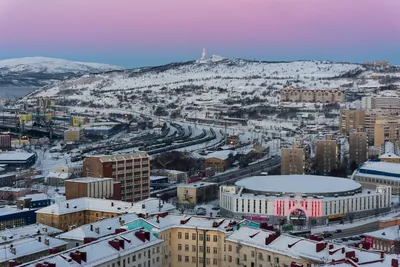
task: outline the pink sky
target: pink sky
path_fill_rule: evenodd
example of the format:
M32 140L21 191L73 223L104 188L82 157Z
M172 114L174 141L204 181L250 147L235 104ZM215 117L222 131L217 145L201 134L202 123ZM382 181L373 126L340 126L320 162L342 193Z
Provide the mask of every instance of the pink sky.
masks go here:
M247 47L311 45L342 46L356 45L370 43L378 45L400 41L400 0L23 0L0 0L0 50L15 47L22 49L36 47L49 47L68 49L83 49L93 45L100 48L119 47L159 48L163 46L226 46Z

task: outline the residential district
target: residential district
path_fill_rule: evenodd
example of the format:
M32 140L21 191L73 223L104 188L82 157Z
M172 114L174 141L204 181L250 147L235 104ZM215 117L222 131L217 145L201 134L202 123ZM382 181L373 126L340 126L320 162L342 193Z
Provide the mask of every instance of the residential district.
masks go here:
M230 60L219 57L207 59L204 51L201 62L173 65L158 70L167 76L183 67L188 77L198 70L198 78L211 68L221 68L223 74L251 68L251 76L241 75L246 83L224 76L233 89L225 89L222 84L207 84L209 80L220 81L215 77L193 80L187 85L177 88L169 84L142 85L148 80L157 81L159 72L137 71L128 77L129 71L84 76L84 88L79 89L81 77L59 82L63 85L55 87L48 86L21 99L2 101L0 148L0 260L1 266L61 267L66 266L147 267L211 266L226 267L298 267L325 266L348 267L398 267L400 250L400 103L397 91L400 70L383 61L358 65L346 63L306 62L287 63L283 77L291 77L300 70L309 73L309 77L286 78L286 83L270 83L283 67L281 63L273 64ZM125 79L139 79L141 87L147 90L116 91L120 102L113 102L112 83L121 74ZM251 98L246 91L260 79L265 92ZM168 101L155 100L149 88L160 91ZM110 99L109 103L88 102L92 95L96 99ZM134 80L129 86L140 86Z

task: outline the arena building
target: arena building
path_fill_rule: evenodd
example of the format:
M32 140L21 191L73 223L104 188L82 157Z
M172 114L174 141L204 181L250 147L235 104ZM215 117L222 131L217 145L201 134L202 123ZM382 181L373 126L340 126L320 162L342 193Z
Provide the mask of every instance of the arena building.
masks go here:
M253 220L269 221L274 224L287 223L294 225L317 225L326 224L334 220L351 221L358 218L374 215L389 211L391 207L391 186L378 185L375 190L363 189L360 184L350 179L323 176L303 175L282 175L278 176L256 176L243 179L232 186L220 186L220 198L221 216L240 218L249 218Z

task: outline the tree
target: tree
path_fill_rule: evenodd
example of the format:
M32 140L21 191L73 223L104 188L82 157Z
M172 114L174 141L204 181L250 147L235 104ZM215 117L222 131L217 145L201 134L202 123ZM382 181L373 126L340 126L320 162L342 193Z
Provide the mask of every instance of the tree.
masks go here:
M357 161L352 161L350 165L350 168L352 173L356 170L358 166L356 162Z

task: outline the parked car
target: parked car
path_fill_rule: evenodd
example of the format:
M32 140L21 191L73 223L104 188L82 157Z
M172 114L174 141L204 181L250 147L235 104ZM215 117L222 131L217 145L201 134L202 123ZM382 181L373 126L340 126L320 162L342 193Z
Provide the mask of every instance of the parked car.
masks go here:
M338 233L342 233L342 230L341 229L337 229L333 232Z

